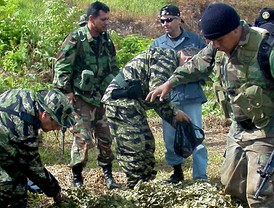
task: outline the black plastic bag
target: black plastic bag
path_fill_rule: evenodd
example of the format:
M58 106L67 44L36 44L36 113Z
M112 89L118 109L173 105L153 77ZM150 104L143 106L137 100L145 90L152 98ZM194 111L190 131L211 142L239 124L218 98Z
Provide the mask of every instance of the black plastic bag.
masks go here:
M202 129L190 122L177 122L176 129L174 145L174 150L176 154L182 157L186 158L190 156L195 148L204 141L204 132Z

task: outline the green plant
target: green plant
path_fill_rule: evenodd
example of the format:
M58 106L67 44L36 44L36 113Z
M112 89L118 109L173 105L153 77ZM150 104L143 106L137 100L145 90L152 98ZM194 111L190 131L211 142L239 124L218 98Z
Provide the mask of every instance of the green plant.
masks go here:
M118 65L120 67L122 67L133 58L142 51L148 49L151 44L153 40L154 39L144 37L139 35L129 35L125 37L123 37L119 36L116 32L112 31L111 33L111 37L114 42L116 48Z
M130 3L126 0L102 0L103 3L107 4L110 8L112 13L118 13L122 16L126 16L132 18L142 16L153 16L158 13L159 9L160 8L164 5L172 1L162 0L151 0L149 1L131 0ZM76 5L83 7L87 7L91 2L88 0L68 0L67 2L71 4Z
M44 88L49 86L50 76L50 69L55 56L62 41L66 34L76 26L78 18L83 11L75 7L70 7L62 0L53 1L41 0L28 1L18 0L13 0L9 1L4 1L4 4L0 8L1 15L0 20L0 26L1 30L0 35L0 69L3 69L6 73L2 76L3 78L1 88L6 89L15 87ZM15 77L24 77L27 79L19 79L13 80L8 76ZM31 81L33 85L29 85L30 82L26 83L27 81ZM71 24L64 24L64 22L68 22Z

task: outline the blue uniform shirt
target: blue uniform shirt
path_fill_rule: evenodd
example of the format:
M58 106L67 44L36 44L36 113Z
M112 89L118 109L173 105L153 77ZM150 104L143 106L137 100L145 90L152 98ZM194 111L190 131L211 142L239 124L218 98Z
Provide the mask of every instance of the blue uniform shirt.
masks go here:
M154 40L151 46L152 48L157 47L174 49L174 50L178 51L184 48L189 47L195 47L201 49L205 47L206 45L202 38L198 35L189 31L182 29L182 33L181 33L180 37L178 37L177 41L172 40L167 34L165 34ZM194 103L203 103L207 101L206 97L201 87L201 82L194 82L186 85L184 84L179 85L174 88L173 89L170 93L170 97L173 103L177 105L187 104Z

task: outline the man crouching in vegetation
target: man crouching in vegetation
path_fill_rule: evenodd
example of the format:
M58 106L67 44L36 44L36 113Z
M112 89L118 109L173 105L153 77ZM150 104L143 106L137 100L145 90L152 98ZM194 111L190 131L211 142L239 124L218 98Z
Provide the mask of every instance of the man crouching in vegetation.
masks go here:
M62 193L57 180L42 164L38 150L38 130L41 129L46 132L63 128L68 128L76 123L72 114L73 109L68 100L59 90L43 90L35 92L25 89L9 90L0 95L0 183L0 207L27 207L27 177L40 187L43 192L49 197L53 197L55 202L60 202L67 199Z
M181 56L171 49L154 48L145 51L141 53L129 62L112 81L106 90L102 100L106 107L106 114L109 123L111 134L115 140L117 145L117 159L120 166L126 174L127 178L127 188L133 188L140 181L148 181L154 179L156 175L156 170L154 170L155 162L154 151L155 153L155 141L152 133L149 127L147 120L146 110L150 109L154 109L158 115L174 126L176 121L189 120L188 116L184 112L179 110L168 101L163 102L157 101L153 103L145 102L144 98L147 93L167 80L167 79L175 69L182 62L185 56Z

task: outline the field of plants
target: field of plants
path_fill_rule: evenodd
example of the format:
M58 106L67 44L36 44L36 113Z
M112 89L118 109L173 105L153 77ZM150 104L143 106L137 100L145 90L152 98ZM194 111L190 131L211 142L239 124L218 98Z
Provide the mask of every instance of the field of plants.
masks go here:
M43 195L29 193L29 202L28 207L96 207L100 208L109 207L123 207L127 208L136 207L175 207L188 208L197 207L228 208L245 207L245 205L233 199L223 193L223 188L220 183L220 169L228 125L227 121L222 118L220 108L215 105L214 96L211 89L212 83L208 83L204 88L209 101L203 106L204 128L206 135L205 143L208 147L209 157L208 172L209 182L192 182L191 157L186 160L184 164L185 181L177 185L172 185L162 182L170 176L172 169L166 163L164 157L164 146L162 136L161 122L154 112L148 111L150 125L156 140L156 155L158 173L156 179L148 183L141 183L133 190L125 190L125 177L115 160L114 163L114 177L122 187L117 190L110 191L105 188L101 171L96 164L96 150L91 148L88 166L84 169L85 183L85 188L80 190L71 190L70 186L71 176L70 170L67 165L69 161L72 138L70 134L66 133L64 155L61 150L62 142L61 134L57 132L44 134L40 149L40 153L45 165L56 177L69 198L68 202L61 205L54 204L52 200ZM27 88L34 89L51 88L52 70L52 65L55 60L58 49L67 33L78 27L77 23L80 16L92 1L82 0L0 0L0 92L12 88ZM158 18L159 9L166 4L171 3L176 5L181 9L185 23L184 28L200 33L198 23L201 15L207 4L214 1L208 0L152 0L148 1L140 0L101 0L111 8L111 21L109 30L116 47L119 66L121 67L140 52L148 48L154 38L162 34ZM225 0L237 9L239 13L248 23L252 24L259 10L264 7L274 7L273 0ZM115 153L115 143L113 149Z

